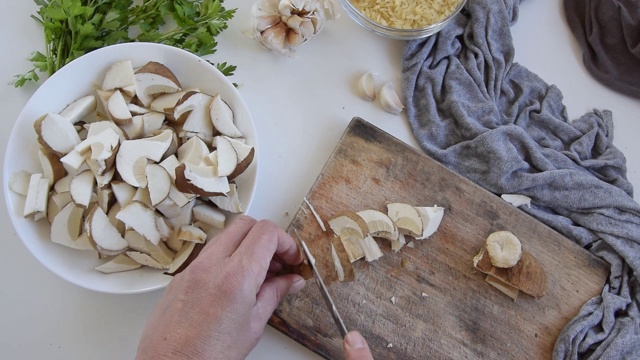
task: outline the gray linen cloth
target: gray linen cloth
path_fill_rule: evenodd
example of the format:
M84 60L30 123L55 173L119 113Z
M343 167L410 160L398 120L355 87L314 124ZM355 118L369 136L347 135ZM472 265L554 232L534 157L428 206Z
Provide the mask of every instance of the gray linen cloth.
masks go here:
M637 277L640 272L640 205L632 199L632 187L626 178L626 158L612 143L612 112L595 110L573 121L567 118L561 91L514 61L514 50L510 29L517 19L519 4L518 0L469 0L462 12L436 36L408 42L403 55L403 89L408 119L417 140L425 152L455 171L496 194L522 194L532 198L532 207L522 209L611 264L611 273L601 295L589 300L558 337L554 350L554 359L596 358L640 358L640 284Z
M595 79L615 90L628 95L640 98L640 0L564 0L565 16L570 28L584 52L583 57L585 66Z

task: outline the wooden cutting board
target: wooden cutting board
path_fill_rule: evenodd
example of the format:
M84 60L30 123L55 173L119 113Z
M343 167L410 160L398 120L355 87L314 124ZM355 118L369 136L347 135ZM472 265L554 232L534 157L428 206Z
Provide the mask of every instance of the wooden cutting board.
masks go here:
M608 273L607 265L571 241L505 201L446 168L429 157L361 119L354 118L306 198L325 222L338 212L376 209L386 212L386 202L403 202L417 206L443 206L445 215L438 231L428 240L414 241L415 248L405 247L394 253L387 242L378 240L385 256L371 263L360 260L354 263L356 281L347 283L337 282L330 252L331 230L323 231L304 202L287 230L292 234L295 229L307 241L348 328L359 330L368 341L376 359L484 358L489 359L550 359L558 334L587 300L600 293ZM508 230L520 237L524 248L539 260L547 273L547 295L538 300L521 293L516 303L485 282L484 275L474 270L472 260L490 233L499 230ZM300 293L286 298L269 322L272 326L325 358L343 359L342 340L314 282L310 281Z

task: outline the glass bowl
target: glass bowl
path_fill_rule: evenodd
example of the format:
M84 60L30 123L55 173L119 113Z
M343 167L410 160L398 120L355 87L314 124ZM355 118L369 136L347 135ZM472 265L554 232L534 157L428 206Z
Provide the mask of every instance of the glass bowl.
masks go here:
M461 10L465 4L467 0L462 0L451 14L441 21L437 23L421 28L405 29L396 28L383 25L372 20L363 14L356 8L351 3L349 0L340 0L342 7L351 19L363 27L379 35L394 39L405 40L417 39L430 36L438 32L446 26Z

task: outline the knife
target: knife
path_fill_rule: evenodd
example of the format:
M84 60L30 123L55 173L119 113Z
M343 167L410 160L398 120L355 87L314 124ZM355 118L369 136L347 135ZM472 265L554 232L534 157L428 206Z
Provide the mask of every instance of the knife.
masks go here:
M305 242L301 238L296 229L295 232L301 245L304 254L310 267L311 267L315 279L324 300L343 339L347 335L348 331L329 293L315 264L315 260Z

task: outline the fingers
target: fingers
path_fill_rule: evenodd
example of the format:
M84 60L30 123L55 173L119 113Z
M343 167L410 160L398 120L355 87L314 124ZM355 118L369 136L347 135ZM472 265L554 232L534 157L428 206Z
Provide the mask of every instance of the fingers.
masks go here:
M266 323L281 301L289 294L295 293L301 290L305 286L305 281L300 275L294 274L288 274L286 275L281 275L269 278L262 285L257 294L255 309L254 307L255 314L254 314L259 323Z
M270 221L263 220L257 223L250 232L242 243L238 247L237 254L252 263L265 265L265 272L274 257L278 259L282 264L292 265L296 265L302 262L302 256L295 241L286 232Z
M210 240L200 254L203 258L220 257L227 257L234 253L238 247L240 245L257 222L258 221L246 215L241 215Z
M355 331L350 331L345 337L343 343L344 350L345 356L345 360L372 360L373 357L366 341L359 332Z

